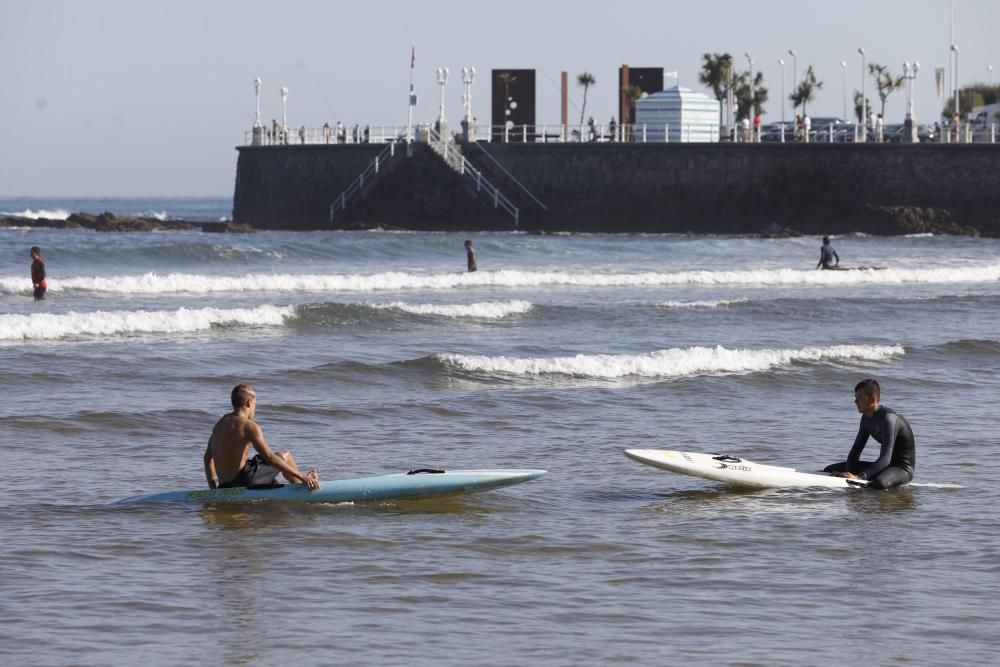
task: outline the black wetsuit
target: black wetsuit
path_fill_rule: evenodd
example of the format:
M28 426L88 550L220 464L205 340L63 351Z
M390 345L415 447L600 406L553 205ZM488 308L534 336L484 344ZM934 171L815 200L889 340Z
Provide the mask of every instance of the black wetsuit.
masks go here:
M475 251L471 247L467 249L467 266L468 272L473 272L477 271L477 265Z
M858 433L846 462L832 465L825 468L827 472L847 471L855 474L862 479L869 480L874 488L889 489L911 482L915 471L915 438L908 421L891 408L880 406L871 417L862 415ZM880 456L872 463L859 461L861 454L870 436L881 444Z
M821 265L823 269L835 269L839 264L839 257L831 244L824 244L821 248L821 256L817 267L818 269Z

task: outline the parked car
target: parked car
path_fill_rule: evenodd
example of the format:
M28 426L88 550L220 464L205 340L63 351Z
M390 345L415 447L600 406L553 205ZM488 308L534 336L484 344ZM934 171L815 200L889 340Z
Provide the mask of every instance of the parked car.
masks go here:
M762 142L780 142L782 135L782 127L784 127L784 141L789 142L794 140L795 129L793 121L784 123L778 122L762 126L760 140Z
M894 124L886 126L883 135L883 141L890 143L898 143L903 141L906 127L905 124ZM918 142L927 142L938 141L940 132L936 125L918 124L917 127Z

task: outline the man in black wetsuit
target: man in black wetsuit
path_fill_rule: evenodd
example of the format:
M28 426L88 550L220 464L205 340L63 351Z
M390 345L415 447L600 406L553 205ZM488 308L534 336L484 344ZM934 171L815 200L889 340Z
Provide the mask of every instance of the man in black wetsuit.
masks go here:
M821 256L816 268L819 269L834 270L839 269L839 257L830 243L829 235L823 238L823 244L821 248Z
M855 386L855 401L858 412L862 413L859 430L846 462L830 465L824 469L835 476L853 479L868 480L872 488L891 489L908 483L913 479L915 468L915 440L913 432L907 420L895 411L879 404L880 388L876 379L866 379ZM880 456L873 462L861 462L860 456L870 436L881 444Z
M473 272L477 271L477 264L475 251L471 240L465 240L464 246L467 252L467 268L468 272Z

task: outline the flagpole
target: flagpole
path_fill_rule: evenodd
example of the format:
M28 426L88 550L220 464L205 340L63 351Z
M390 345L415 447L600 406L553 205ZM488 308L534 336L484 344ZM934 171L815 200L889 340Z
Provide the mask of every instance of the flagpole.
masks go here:
M406 139L408 144L412 142L412 125L413 109L415 101L413 83L413 77L415 62L415 44L411 50L411 66L409 92L408 119L407 126Z

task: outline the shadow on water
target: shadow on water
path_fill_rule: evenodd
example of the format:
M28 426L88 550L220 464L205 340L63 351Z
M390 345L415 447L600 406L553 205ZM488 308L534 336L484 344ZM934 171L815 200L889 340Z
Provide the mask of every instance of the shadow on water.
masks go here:
M742 516L758 514L785 514L852 511L858 513L887 513L911 509L917 506L915 490L908 487L889 491L880 491L861 489L794 488L790 489L746 489L723 487L655 493L658 500L648 503L642 510L646 512L665 513L686 518L724 518L728 516Z
M501 512L509 508L502 500L481 496L454 496L448 497L413 500L331 503L278 503L257 501L243 502L205 503L199 507L200 516L206 524L222 529L248 533L289 529L319 525L327 525L331 519L341 520L362 517L380 517L455 514L477 515L489 512Z
M917 507L917 489L908 486L890 490L866 490L855 493L848 494L848 505L853 511L866 514L870 513L883 514L909 510Z

